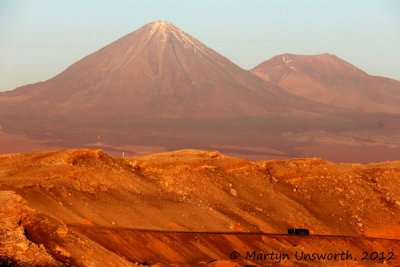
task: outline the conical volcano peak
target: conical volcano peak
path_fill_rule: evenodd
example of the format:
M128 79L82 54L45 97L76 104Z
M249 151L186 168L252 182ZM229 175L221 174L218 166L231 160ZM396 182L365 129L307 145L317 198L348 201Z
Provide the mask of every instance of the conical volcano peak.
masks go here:
M287 95L284 91L272 85L263 82L247 71L242 69L168 21L153 21L80 60L53 78L39 85L29 86L29 95L32 106L44 106L50 103L55 113L71 114L70 116L84 117L90 119L127 118L147 119L152 118L160 119L191 118L201 119L216 118L230 118L268 115L272 113L289 112L297 112L297 106L283 100ZM42 118L49 116L48 109L39 109L35 115ZM0 114L9 109L5 105L1 94L0 99ZM25 112L32 114L30 106L25 105ZM266 109L266 103L270 103Z
M206 54L211 52L208 48L196 39L191 36L172 23L168 21L162 21L158 20L149 23L142 27L140 30L146 34L149 40L156 40L161 47L159 47L159 50L163 51L166 43L170 42L174 43L174 46L181 46L185 48L190 48L196 52Z
M147 25L151 26L152 29L159 29L164 30L179 29L174 24L168 21L157 20L152 22L151 22L148 24Z
M150 28L150 31L153 32L184 32L172 23L168 21L164 21L158 20L156 21L151 22L144 26L144 28Z
M177 27L174 24L168 21L165 21L158 20L148 23L154 27Z

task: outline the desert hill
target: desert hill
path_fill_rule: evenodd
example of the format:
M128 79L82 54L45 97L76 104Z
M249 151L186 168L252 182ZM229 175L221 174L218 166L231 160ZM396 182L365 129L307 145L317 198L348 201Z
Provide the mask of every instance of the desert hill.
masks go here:
M84 254L97 256L96 252L108 257L122 266L123 260L116 255L123 255L139 259L132 256L132 251L141 250L140 246L129 250L107 250L107 244L121 244L119 231L150 230L210 232L261 232L275 234L286 233L288 227L302 227L310 229L312 235L339 235L365 237L399 238L400 196L398 190L400 183L400 162L388 162L364 165L358 164L338 164L315 158L260 161L249 161L224 155L214 151L184 150L132 158L114 158L98 150L65 150L58 151L18 154L5 154L0 156L0 191L2 198L2 210L3 214L0 224L3 229L14 229L15 234L23 239L20 224L27 229L28 237L24 244L32 242L39 247L31 252L43 261L86 264L91 259ZM14 254L9 246L15 245L9 237L7 242L1 243L4 253L10 258L23 260L23 256ZM150 235L137 232L124 234L146 239ZM334 246L322 238L320 242L337 249L343 240ZM155 241L159 238L155 232L154 246L167 240ZM282 241L281 248L288 248L287 241ZM312 249L312 242L305 246ZM45 248L40 247L41 242Z
M2 169L0 176L2 188L15 191L28 201L36 210L61 219L67 223L86 223L109 226L114 224L123 227L153 229L228 231L239 225L244 231L259 231L277 233L285 232L287 227L294 225L310 228L314 233L329 234L362 234L374 236L376 231L389 231L384 226L397 224L400 200L397 192L399 169L398 162L365 165L351 164L338 164L318 159L302 159L261 161L253 162L212 152L189 150L164 153L134 158L113 158L98 150L69 150L61 151L20 154L7 154L0 157ZM394 232L383 235L393 237Z
M392 79L370 75L340 58L331 54L309 55L282 54L274 57L260 64L250 71L267 81L277 85L289 92L296 95L301 96L313 101L330 105L337 107L341 107L368 112L379 112L396 114L400 114L400 108L398 104L400 100L400 82Z

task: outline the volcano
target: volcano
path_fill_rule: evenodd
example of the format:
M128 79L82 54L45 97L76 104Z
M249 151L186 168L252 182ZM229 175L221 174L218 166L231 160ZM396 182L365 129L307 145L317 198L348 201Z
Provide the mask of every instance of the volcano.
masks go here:
M400 114L400 81L390 79L382 77L372 76L335 55L327 54L311 55L313 56L286 54L276 56L260 64L251 70L256 75L280 87L293 94L304 97L310 100L334 106L367 112L378 112L396 114Z
M292 113L307 106L307 101L290 95L278 87L267 83L247 72L181 30L170 22L155 21L144 26L77 62L55 77L45 82L28 85L0 95L1 111L3 115L12 110L14 115L45 117L55 116L104 119L111 118L202 118L258 116L274 113Z

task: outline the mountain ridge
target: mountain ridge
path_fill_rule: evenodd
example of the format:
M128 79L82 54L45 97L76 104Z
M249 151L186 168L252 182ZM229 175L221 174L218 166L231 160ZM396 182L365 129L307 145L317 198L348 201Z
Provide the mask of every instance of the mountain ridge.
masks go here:
M271 82L289 92L313 101L336 107L345 108L367 112L380 112L394 114L400 114L400 109L397 104L400 99L400 81L378 76L372 76L367 73L335 55L326 53L317 55L306 55L284 54L275 56L268 60L261 63L252 69L251 72L263 79Z

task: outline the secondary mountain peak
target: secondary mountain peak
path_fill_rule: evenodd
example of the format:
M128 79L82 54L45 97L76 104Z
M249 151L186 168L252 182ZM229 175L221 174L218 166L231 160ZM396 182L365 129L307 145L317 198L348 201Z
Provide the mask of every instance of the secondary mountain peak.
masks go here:
M274 72L274 75L270 76L268 80L270 80L274 82L287 72L294 72L303 73L307 75L321 75L333 77L356 75L367 75L366 73L342 59L333 54L326 53L313 55L299 55L286 53L284 54L278 55L256 66L252 71L256 74L265 79L265 72Z
M371 112L400 113L400 109L398 105L399 98L400 82L384 78L371 76L362 70L337 56L329 53L314 55L306 55L284 54L276 56L256 66L251 72L263 79L273 83L293 94L304 97L310 100L335 106Z

